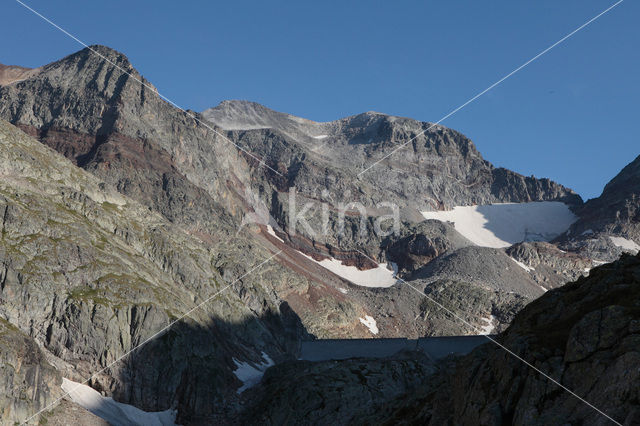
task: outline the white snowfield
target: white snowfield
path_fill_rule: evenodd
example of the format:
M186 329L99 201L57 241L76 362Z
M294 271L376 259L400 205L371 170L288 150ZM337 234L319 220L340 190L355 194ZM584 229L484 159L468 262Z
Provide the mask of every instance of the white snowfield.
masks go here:
M150 426L174 426L175 422L176 414L175 410L169 410L158 412L146 412L131 405L118 402L109 397L104 397L100 393L89 386L63 378L62 389L69 394L73 402L79 405L114 426L125 426L129 425Z
M362 324L366 326L372 334L377 335L379 331L377 325L377 324L374 318L368 315L365 315L365 318L359 318L359 320Z
M266 369L275 364L270 357L266 353L262 352L262 357L266 362L256 364L255 366L248 363L239 361L234 358L232 359L238 368L233 372L239 380L243 382L243 384L237 391L238 394L259 383Z
M497 248L504 248L523 241L548 241L558 236L567 230L577 219L565 203L544 201L542 202L516 203L505 203L471 206L458 206L449 211L429 211L421 212L426 219L434 219L444 222L453 222L455 229L465 237L478 246Z
M366 287L385 288L393 286L396 282L397 264L391 263L393 270L389 270L386 264L380 264L375 268L367 270L359 270L357 267L344 265L341 261L334 258L325 259L318 261L300 251L299 253L337 275L357 285Z
M622 237L618 237L610 236L610 239L614 245L621 248L626 251L629 251L637 254L640 250L640 246L632 240L626 239Z

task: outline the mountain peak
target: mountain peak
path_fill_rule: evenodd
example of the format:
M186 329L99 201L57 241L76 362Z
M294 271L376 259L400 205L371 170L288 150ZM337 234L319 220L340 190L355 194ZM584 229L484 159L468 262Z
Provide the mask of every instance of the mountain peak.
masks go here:
M115 49L108 46L96 44L95 45L91 45L77 52L79 54L98 54L108 59L116 59L120 61L126 61L128 64L129 60L125 54Z
M130 62L126 55L110 47L102 45L91 45L60 60L46 66L49 67L61 63L65 63L69 61L83 63L95 63L106 60L111 63L129 72L136 71Z

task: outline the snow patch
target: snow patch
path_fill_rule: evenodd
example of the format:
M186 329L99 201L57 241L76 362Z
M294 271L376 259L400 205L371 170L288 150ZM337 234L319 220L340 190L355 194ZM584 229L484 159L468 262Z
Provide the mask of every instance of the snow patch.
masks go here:
M581 233L582 236L592 234L595 232L591 229L588 229Z
M267 233L273 236L280 241L284 243L284 239L283 241L280 237L278 237L271 225L266 225L267 231Z
M558 236L567 230L577 219L565 203L544 201L542 202L516 203L506 203L472 206L458 206L449 211L429 211L421 212L426 219L434 219L444 222L453 222L455 229L461 234L475 244L479 246L498 248L503 248L522 241L548 241Z
M349 281L354 284L366 287L385 288L393 286L396 282L397 264L394 271L389 270L385 264L380 264L375 268L360 271L357 267L344 265L341 261L334 258L325 259L318 261L300 251L300 253L304 256L344 279Z
M485 318L481 318L483 321L487 323L486 325L480 328L481 332L480 331L480 335L488 335L492 333L495 329L495 323L497 319L494 315L489 315L489 317Z
M131 405L118 402L109 397L102 396L100 393L89 386L63 378L63 382L61 387L64 392L68 393L73 402L77 404L99 417L105 420L114 426L134 425L167 426L175 425L176 410L169 410L158 412L146 412Z
M618 237L610 236L610 239L614 245L623 249L623 250L632 252L636 253L640 250L640 246L632 240L626 239L622 237Z
M372 334L377 335L379 331L377 327L377 324L374 318L368 315L365 315L365 318L359 318L359 320L362 324L366 326Z
M535 268L529 266L513 258L511 258L513 261L526 271L528 272L535 271Z
M324 139L328 137L328 135L325 134L321 135L313 136L314 139Z
M338 289L341 293L346 294L348 293L348 290L344 288L340 288Z
M262 352L262 358L267 360L264 362L253 365L247 362L242 362L233 358L233 362L237 365L237 369L233 372L239 380L243 382L243 384L237 391L238 394L259 383L266 369L275 364L266 353Z

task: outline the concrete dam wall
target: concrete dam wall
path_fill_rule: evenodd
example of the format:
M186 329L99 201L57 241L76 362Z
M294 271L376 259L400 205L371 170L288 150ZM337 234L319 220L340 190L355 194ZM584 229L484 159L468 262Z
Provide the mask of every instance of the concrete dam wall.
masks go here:
M416 339L396 338L372 339L330 339L302 342L300 359L312 361L336 360L361 357L374 358L381 358L390 356L405 350L413 351L420 350L434 360L440 359L452 354L462 355L468 353L476 347L490 341L484 336L444 336L442 337L429 337Z

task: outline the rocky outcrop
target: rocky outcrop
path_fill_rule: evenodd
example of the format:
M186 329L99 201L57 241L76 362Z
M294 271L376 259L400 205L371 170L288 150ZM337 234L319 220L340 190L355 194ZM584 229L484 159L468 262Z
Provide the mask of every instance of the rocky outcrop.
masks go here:
M419 278L425 280L446 279L456 279L475 284L479 286L506 293L511 292L530 298L537 297L544 292L533 280L528 271L508 257L502 250L484 247L469 246L460 249L444 256L440 257L418 270L412 275L413 279Z
M408 352L393 359L375 360L371 359L353 359L341 361L313 362L299 361L282 364L268 370L259 386L251 390L246 397L247 407L241 419L243 423L280 425L285 424L346 424L356 421L363 416L374 414L376 405L390 398L396 397L419 388L435 370L434 364L422 352Z
M12 425L18 422L23 422L35 412L46 407L62 394L60 387L62 380L59 372L49 364L35 341L6 320L0 318L0 425Z
M600 197L590 200L579 210L580 220L572 228L572 234L580 234L588 230L603 232L609 232L615 235L622 235L632 239L640 240L640 156L629 164L615 177L606 185Z
M454 130L409 119L370 112L327 123L317 123L273 111L253 103L233 101L204 112L202 116L221 126L235 130L229 134L240 145L246 147L273 169L282 170L287 182L282 184L282 177L260 169L257 177L269 191L264 191L264 203L282 228L290 234L288 219L292 200L288 188L295 187L297 207L310 203L313 207L307 216L313 235L303 226L294 230L321 246L330 246L345 250L357 247L373 257L377 257L383 235L374 228L374 218L391 214L391 209L383 203L394 203L403 222L415 223L423 220L420 211L448 209L460 205L487 204L497 202L522 202L548 200L563 201L574 207L581 206L582 200L572 191L548 180L522 176L505 169L496 169L483 158L469 139ZM366 210L365 231L360 233L359 217L363 214L354 208L349 211L353 214L346 226L340 226L337 210L358 202ZM364 173L358 174L377 160L408 141L407 146ZM323 207L328 209L328 232L321 232L324 221L321 211Z
M226 101L217 107L203 112L203 117L230 131L231 137L260 157L271 167L286 172L286 185L281 185L281 178L265 171L257 176L271 191L264 191L264 205L283 231L280 235L295 248L318 259L329 256L364 269L374 266L366 259L389 260L397 263L404 279L421 278L427 280L452 279L490 290L487 294L516 292L520 296L531 298L539 296L547 287L541 288L536 279L501 252L475 248L452 253L471 244L447 224L423 222L420 211L451 208L460 205L549 200L564 201L574 208L581 205L581 199L570 190L548 180L522 176L505 169L495 168L483 158L469 139L455 131L439 126L426 130L432 125L405 118L370 112L327 123L318 123L274 111L254 103L241 101ZM398 320L379 295L364 297L363 308L380 321L394 317L389 325L393 330L400 326ZM384 236L375 227L376 218L390 213L384 202L394 203L398 208L398 235ZM311 232L302 225L290 230L292 195L288 187L296 188L295 201L299 211L306 203L312 206L306 216ZM406 148L359 176L359 172L400 145L414 138ZM361 222L362 212L352 207L340 223L339 209L358 201L368 217ZM422 315L420 308L409 301L401 307L415 317ZM440 270L414 274L432 261L439 262ZM378 291L399 303L392 290ZM514 304L497 316L508 318ZM501 294L494 304L503 306L504 298ZM539 281L552 280L540 271ZM361 293L349 290L352 298Z
M640 156L624 168L621 172L608 183L600 196L587 202L577 211L580 218L569 230L566 234L558 239L559 246L565 250L577 252L583 256L591 258L595 263L601 263L615 260L624 252L636 254L640 247Z
M545 289L555 288L563 285L568 282L574 281L581 276L589 273L590 269L597 265L593 261L578 254L564 251L552 244L541 242L525 242L516 244L506 249L507 255L520 262L538 284Z
M411 206L425 211L458 205L483 204L508 201L519 202L541 200L559 200L578 205L582 202L575 193L546 179L526 178L505 169L496 169L481 156L471 141L459 133L438 125L430 128L432 124L373 112L369 112L327 123L319 123L276 112L257 104L243 101L225 101L217 107L203 112L203 116L224 128L234 129L237 140L277 166L278 162L290 163L295 157L297 166L288 171L289 184L310 195L320 196L321 190L326 188L335 198L349 191L352 201L363 201L372 205L382 200L398 202L402 206ZM378 167L373 168L356 180L355 175L372 162L413 138L407 148L399 151ZM402 164L402 168L387 167L391 164Z
M449 224L433 220L428 220L403 229L403 233L399 236L391 236L385 241L383 246L388 258L397 263L399 270L405 273L410 274L437 258L460 248L472 245L470 241L463 237Z
M312 201L317 205L308 222L315 229L322 229L322 206L329 202L324 190L338 202L336 190L345 202L362 201L370 204L386 200L375 186L384 182L356 179L356 169L344 162L345 158L369 160L374 153L384 153L390 143L395 143L424 128L425 123L370 113L337 121L327 126L328 139L317 139L321 134L308 132L316 123L274 112L254 104L230 102L221 107L217 119L224 128L231 121L251 120L250 131L234 130L227 134L202 122L197 115L178 110L158 97L153 86L138 73L124 55L103 46L93 46L41 68L28 78L0 88L0 115L125 195L137 201L200 240L201 244L217 256L216 269L225 277L241 275L245 267L263 258L249 234L246 239L236 235L244 219L256 212L256 200L263 204L285 232L281 234L290 246L319 259L327 255L364 269L374 266L370 258L383 261L387 256L381 248L383 237L376 235L373 220L365 220L365 231L360 232L361 218L356 210L346 215L344 227L339 225L337 206L331 206L327 235L311 235L301 228L295 237L287 225L289 210L289 187L296 186L300 203ZM293 256L282 271L295 271L291 278L276 279L278 296L296 311L308 329L318 336L367 336L358 318L371 314L380 317L387 315L386 303L375 305L383 296L354 290L348 298L337 290L346 285L331 278L328 272L321 274L310 273L300 257ZM419 150L427 165L440 160L457 165L433 176L431 190L418 185L390 198L402 206L402 219L410 222L421 219L417 210L434 190L440 195L457 193L450 203L511 199L504 193L494 198L490 185L480 185L477 190L484 194L461 197L464 186L449 178L452 173L465 180L465 173L487 174L491 166L481 158L469 140L445 128L440 128ZM571 192L556 185L548 191L526 191L516 197L562 198ZM281 177L244 152L236 150L232 142L265 159L268 166L281 172ZM395 317L385 332L403 335L399 317ZM180 282L203 282L190 279L185 267L175 273ZM320 141L331 142L333 148L323 153L316 150ZM367 212L374 216L389 212L372 205ZM406 314L412 317L420 314L415 303L406 303L414 309ZM247 293L259 307L262 296ZM125 309L117 318L129 318L132 313ZM422 253L415 260L423 263L427 260ZM161 322L162 309L153 316ZM135 233L127 230L130 240Z

